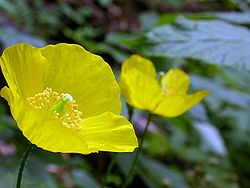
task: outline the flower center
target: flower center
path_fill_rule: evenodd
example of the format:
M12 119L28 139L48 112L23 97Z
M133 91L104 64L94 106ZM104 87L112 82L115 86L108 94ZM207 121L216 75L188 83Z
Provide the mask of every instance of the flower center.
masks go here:
M164 96L166 94L167 90L166 84L164 83L163 79L165 75L165 73L161 71L159 73L159 83L161 87L162 90L161 95Z
M36 109L46 110L47 111L51 113L56 118L61 120L63 125L69 128L80 128L79 124L82 120L81 116L82 112L78 109L78 106L76 102L70 94L66 93L64 93L60 94L54 91L50 88L46 88L46 89L32 97L27 98L29 105Z

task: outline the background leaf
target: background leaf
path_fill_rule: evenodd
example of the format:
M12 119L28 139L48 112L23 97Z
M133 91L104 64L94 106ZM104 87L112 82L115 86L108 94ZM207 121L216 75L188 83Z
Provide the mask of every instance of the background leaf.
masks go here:
M232 25L232 24L217 20L197 21L188 20L184 18L179 18L175 24L163 26L155 29L146 34L147 42L147 46L143 48L145 54L151 56L184 57L199 59L213 64L234 66L236 68L245 69L250 70L250 31L245 28L246 27Z

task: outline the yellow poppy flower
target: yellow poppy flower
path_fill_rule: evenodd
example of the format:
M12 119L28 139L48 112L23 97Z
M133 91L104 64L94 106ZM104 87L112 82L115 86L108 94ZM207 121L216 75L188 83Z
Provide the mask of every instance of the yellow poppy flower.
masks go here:
M167 117L175 117L182 114L200 101L209 93L205 90L197 92L193 94L187 94L187 89L188 91L190 81L188 75L181 70L177 69L171 69L165 74L161 76L160 81L156 79L157 74L155 68L153 64L150 60L143 58L138 55L133 55L125 61L122 65L121 73L119 81L122 93L125 99L128 103L136 108L143 110L149 110L151 113L161 115Z
M54 152L87 154L93 152L103 151L124 152L132 152L137 146L137 139L135 135L133 127L124 117L119 115L121 110L120 94L120 90L110 67L102 58L87 51L78 45L70 44L65 44L49 45L43 48L36 48L27 44L18 44L6 49L1 57L0 62L1 68L9 87L2 88L1 95L8 101L12 114L24 136L32 143L46 150Z

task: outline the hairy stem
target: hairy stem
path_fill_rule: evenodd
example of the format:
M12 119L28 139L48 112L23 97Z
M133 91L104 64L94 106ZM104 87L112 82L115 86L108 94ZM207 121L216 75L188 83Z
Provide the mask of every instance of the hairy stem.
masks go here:
M151 120L152 115L153 114L149 113L147 120L146 126L144 130L140 140L138 149L135 155L134 159L132 163L127 177L122 187L122 188L126 188L129 184L131 182L132 176L134 172L134 170L136 166L138 159L142 149L142 147L145 137L147 131Z
M20 188L21 186L22 176L25 165L25 164L30 153L34 146L34 145L30 143L25 153L24 154L23 158L22 158L20 166L18 171L18 175L16 184L16 188Z

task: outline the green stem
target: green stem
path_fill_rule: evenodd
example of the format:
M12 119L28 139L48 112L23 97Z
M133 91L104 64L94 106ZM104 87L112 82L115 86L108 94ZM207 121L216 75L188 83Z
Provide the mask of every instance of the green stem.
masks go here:
M132 124L132 120L134 112L134 108L127 103L126 102L128 113L128 119Z
M25 164L30 153L33 148L33 144L30 143L21 161L20 167L19 167L17 180L16 184L16 188L20 188L21 186L22 175L25 165Z
M144 130L140 140L138 149L135 155L134 159L132 163L127 177L124 184L123 184L122 188L126 188L129 184L131 180L135 168L140 154L142 149L142 147L145 137L146 134L151 120L152 115L153 114L149 113L145 129Z

